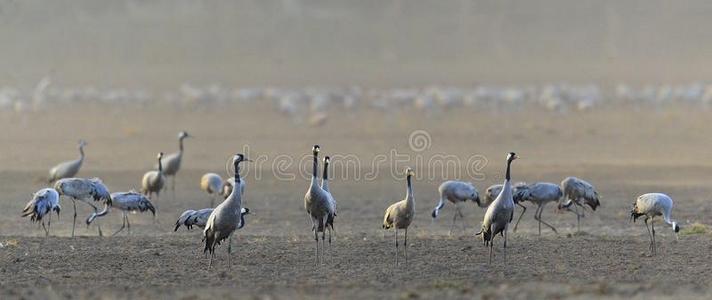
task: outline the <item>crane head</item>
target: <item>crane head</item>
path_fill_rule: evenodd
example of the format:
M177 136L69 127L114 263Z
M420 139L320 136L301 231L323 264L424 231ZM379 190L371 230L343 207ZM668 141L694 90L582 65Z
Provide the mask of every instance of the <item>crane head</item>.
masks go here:
M517 156L517 154L513 152L509 152L507 157L507 161L509 162L514 161L514 160L519 158L519 156Z
M188 133L185 131L181 131L178 136L179 139L181 139L193 137L194 136L192 136Z
M318 145L314 145L312 149L314 155L317 155L320 151L320 146Z

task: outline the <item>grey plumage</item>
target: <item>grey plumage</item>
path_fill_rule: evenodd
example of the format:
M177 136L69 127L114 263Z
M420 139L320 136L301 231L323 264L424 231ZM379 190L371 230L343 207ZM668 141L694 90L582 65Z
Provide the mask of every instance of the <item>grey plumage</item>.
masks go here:
M523 215L526 211L526 207L520 204L523 201L530 202L538 206L534 214L534 218L538 221L539 224L538 231L541 236L541 223L552 229L556 234L557 230L553 226L543 221L541 217L545 205L551 202L558 202L563 195L563 193L558 185L556 184L544 182L539 182L528 185L524 185L520 187L518 193L521 194L519 201L515 200L516 203L520 205L523 209L516 222L513 231L516 232L519 223Z
M225 180L223 184L222 195L225 199L226 198L232 193L233 186L235 185L235 181L234 178L230 178L226 180ZM244 178L241 178L240 183L240 190L241 196L245 197L244 196L245 191L247 182Z
M313 231L316 244L316 253L315 260L317 265L320 261L318 232L322 232L322 253L325 242L325 235L326 223L330 214L333 214L333 208L327 194L318 184L318 154L320 151L320 145L314 145L312 149L313 159L311 181L304 198L304 206L307 213L310 217L312 222L312 231Z
M180 169L181 165L183 152L184 148L183 143L184 139L191 137L186 131L182 131L178 134L179 146L179 151L177 152L165 155L161 160L163 167L163 172L166 177L171 177L171 186L173 197L175 197L175 177Z
M212 208L205 208L197 211L193 210L188 210L182 213L179 217L175 224L174 231L177 231L181 226L185 226L187 230L191 230L194 225L200 228L204 228L210 215L214 209ZM245 215L248 215L250 212L249 208L243 207L241 209L239 224L236 229L242 229L245 225Z
M157 156L158 162L158 166L157 170L146 172L142 178L142 187L141 192L146 195L151 199L153 194L156 193L156 200L160 199L160 191L164 186L166 181L165 176L163 172L163 165L161 159L163 156L163 152L159 152Z
M64 178L55 182L54 189L58 192L60 196L66 196L72 198L74 210L72 236L74 236L76 224L76 219L77 215L76 210L76 200L81 201L91 206L94 210L94 213L98 211L97 207L92 202L102 203L108 206L111 206L111 196L107 188L99 178L93 178L89 179L81 178ZM99 235L102 235L100 226L98 225Z
M66 161L58 164L50 169L48 180L50 184L57 180L64 178L68 178L73 177L77 174L81 167L85 157L84 148L87 144L84 140L80 140L78 144L78 148L80 153L80 157L76 160Z
M337 204L333 196L330 191L329 187L328 178L328 172L330 161L330 157L325 155L323 163L324 163L322 181L320 186L325 193L330 206L329 211L325 225L325 229L329 231L329 236L328 241L331 246L332 235L332 231L334 231L334 222L337 215Z
M502 190L495 200L489 205L485 214L481 231L475 235L482 235L485 246L489 246L489 264L492 260L493 250L493 240L495 235L500 234L504 237L503 250L504 248L504 258L506 262L507 232L508 224L512 221L515 205L512 194L511 179L510 172L511 164L517 157L516 153L510 152L507 157L507 166Z
M112 201L111 206L105 206L104 210L100 212L96 212L89 216L86 221L86 224L89 225L98 217L106 215L112 207L122 211L122 227L112 234L112 236L117 234L127 227L130 235L130 223L128 219L128 212L143 212L150 211L155 217L156 209L146 196L140 193L133 191L127 192L117 192L111 194Z
M51 225L51 212L55 210L58 218L61 208L59 201L59 194L52 188L44 188L33 194L33 198L26 205L22 213L22 217L30 217L31 222L41 222L43 228L47 237L49 234L49 229ZM44 217L47 216L47 226L45 227Z
M444 207L446 200L454 204L457 212L454 214L452 223L448 234L450 235L455 224L458 216L460 217L464 231L466 226L464 216L459 205L469 200L474 202L481 206L479 193L472 183L468 182L450 180L444 182L439 186L438 190L440 197L438 202L432 212L431 215L433 219L437 218L440 210Z
M215 208L210 215L206 224L204 231L204 236L203 240L205 243L204 253L210 253L210 262L209 267L211 267L214 257L215 246L220 244L223 240L231 236L233 232L237 229L239 223L242 201L241 193L234 189L230 196ZM239 165L241 161L249 161L241 154L236 154L233 158L233 162L235 169L235 180L236 184L240 184ZM228 265L231 269L231 247L232 243L228 243Z
M386 230L394 227L395 253L395 264L398 265L398 240L397 235L398 229L404 229L404 252L406 263L407 265L407 236L408 228L414 219L415 215L415 199L412 184L412 176L414 176L414 171L410 168L406 168L406 194L405 199L393 204L386 209L382 227Z
M654 218L657 216L662 216L665 223L671 226L676 235L680 230L680 226L671 219L671 215L673 204L672 199L667 195L660 193L648 193L638 197L633 205L631 212L631 220L636 221L639 217L643 216L650 239L650 250L653 255L657 253L656 248L656 244L654 224ZM648 226L648 219L650 222L650 229Z
M580 219L585 216L585 209L584 205L588 205L594 212L600 204L599 196L594 186L584 180L574 177L566 177L561 183L561 188L563 192L565 202L561 202L558 207L561 209L565 209L574 213L577 217L577 228L580 232ZM574 209L571 210L572 204ZM579 213L579 206L581 210Z

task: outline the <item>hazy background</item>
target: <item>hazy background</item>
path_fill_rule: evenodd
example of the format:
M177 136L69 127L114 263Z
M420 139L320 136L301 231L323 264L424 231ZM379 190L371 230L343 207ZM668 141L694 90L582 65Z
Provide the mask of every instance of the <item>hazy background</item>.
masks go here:
M357 84L374 87L411 84L536 83L551 81L614 83L621 81L631 83L688 82L712 77L712 30L712 3L708 1L587 1L550 0L546 1L296 1L205 1L183 0L147 1L103 1L81 0L31 1L0 1L0 84L30 88L49 73L57 84L135 87L169 89L187 81L198 83L217 82L234 86L259 85Z

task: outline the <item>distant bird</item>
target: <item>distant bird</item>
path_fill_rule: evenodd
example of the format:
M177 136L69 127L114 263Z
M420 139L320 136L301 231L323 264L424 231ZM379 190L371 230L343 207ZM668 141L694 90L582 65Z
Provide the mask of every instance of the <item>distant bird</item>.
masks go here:
M223 198L227 198L232 192L233 187L235 184L234 178L229 178L223 182L222 194ZM244 196L245 190L247 182L244 178L241 178L240 183L240 190L241 196L245 197Z
M190 231L194 225L200 228L204 228L206 224L209 217L213 210L213 208L205 208L197 211L193 210L188 210L182 213L176 222L175 225L174 231L177 231L181 226L185 226ZM239 224L237 229L242 229L245 225L245 215L248 215L250 212L249 208L243 207L241 209Z
M161 189L164 187L166 179L164 173L163 166L162 162L163 152L159 152L157 156L158 162L158 169L151 171L145 173L142 179L142 187L141 192L149 197L149 199L152 199L152 194L156 193L156 201L158 201L160 194Z
M329 231L329 236L328 240L330 246L331 245L332 233L334 229L334 221L337 214L337 204L334 198L329 189L328 180L328 169L330 162L330 157L325 155L323 162L324 163L322 180L321 187L326 194L327 198L330 203L330 211L327 217L325 226Z
M560 209L566 209L577 215L577 227L580 232L580 221L581 217L585 217L584 208L584 204L588 205L594 212L600 204L599 196L595 188L589 183L581 179L574 177L566 177L561 183L561 188L563 192L565 202L560 203L558 207ZM574 207L574 210L569 209L573 203ZM579 205L581 208L581 213L578 209Z
M181 166L182 157L184 148L183 144L183 140L186 138L193 137L185 131L181 131L178 136L179 142L179 151L174 153L169 154L162 158L161 160L164 169L163 172L166 177L171 177L171 187L173 195L173 198L175 198L175 178Z
M210 207L214 207L214 201L216 195L221 195L223 191L223 186L224 186L222 178L218 174L212 173L206 173L201 177L200 186L201 190L205 191L210 197Z
M553 226L545 222L541 218L544 206L550 202L558 202L563 195L563 194L560 188L557 184L543 182L539 182L529 185L525 185L520 187L521 198L519 202L515 200L521 207L520 201L526 201L530 202L538 206L534 215L534 219L538 221L539 225L538 229L539 231L539 235L541 235L541 223L552 229L556 234L557 230ZM515 233L522 217L526 210L526 207L522 206L524 209L519 216L513 230Z
M330 200L327 192L322 189L318 184L318 153L321 151L319 145L314 145L312 149L313 157L313 164L311 181L308 189L305 195L304 200L305 209L312 221L312 231L313 231L316 244L316 265L320 262L318 233L322 232L322 252L325 239L326 224L330 215L334 213L334 209Z
M447 200L454 204L456 209L448 235L450 236L455 225L457 217L460 216L464 231L466 226L464 216L458 203L464 203L469 200L476 202L479 206L481 205L478 191L472 183L468 182L449 180L451 181L446 181L441 184L438 189L440 197L439 202L433 210L431 215L433 219L437 218L440 210L445 206L445 200Z
M226 238L231 237L232 233L236 230L240 222L242 201L241 193L233 188L233 192L220 204L213 210L209 217L204 230L204 239L205 244L204 253L210 252L210 262L209 267L211 267L214 257L215 247ZM242 154L236 154L233 158L233 163L235 171L234 177L237 186L240 184L239 165L242 161L250 161ZM228 243L228 265L231 269L231 249L232 243Z
M102 203L109 206L112 204L111 196L107 188L99 178L93 178L89 179L81 178L64 178L55 182L54 189L58 192L60 196L66 196L72 198L74 211L72 233L73 238L75 234L76 220L77 215L76 208L76 200L81 201L91 206L95 212L99 211L92 201ZM103 236L100 225L97 224L99 235Z
M414 171L410 168L406 168L406 176L407 186L405 199L395 203L388 207L385 212L383 224L383 229L387 230L394 227L395 253L395 263L398 264L398 240L397 235L398 229L405 229L405 236L403 244L406 264L407 264L407 234L409 225L411 224L415 216L415 199L412 184L412 176L414 176Z
M44 188L33 194L33 198L27 204L23 210L22 217L30 216L31 222L40 222L47 236L49 235L49 228L51 225L51 212L55 210L58 218L61 208L59 201L59 194L52 188ZM47 215L47 227L45 227L45 221L42 219Z
M112 202L111 206L106 206L102 212L96 212L90 215L86 222L89 226L96 218L107 214L110 208L115 208L121 210L123 217L122 216L123 222L121 228L112 234L112 237L120 232L125 228L129 229L127 230L130 235L130 224L128 218L128 213L142 212L149 211L155 216L156 210L148 198L143 194L133 191L127 192L117 192L111 194Z
M504 259L506 262L507 233L508 225L513 219L514 208L515 202L513 201L510 171L512 161L519 157L514 152L510 152L507 157L507 165L505 179L502 190L498 196L488 207L483 220L481 231L475 235L482 235L485 246L489 245L489 263L491 264L493 252L493 239L496 234L501 234L504 238L503 248L504 254Z
M78 144L79 151L81 156L76 160L66 161L59 164L50 169L49 174L48 180L50 184L57 180L64 178L68 178L73 177L77 174L81 167L85 157L84 148L87 144L84 140L80 140Z
M644 221L650 237L650 250L653 255L657 254L656 245L654 223L654 217L662 215L665 223L672 226L673 231L677 234L680 230L680 226L675 222L671 220L671 213L673 205L672 199L667 195L660 193L648 193L638 197L631 211L631 220L636 221L638 217L645 216ZM650 227L648 227L648 221L650 218Z

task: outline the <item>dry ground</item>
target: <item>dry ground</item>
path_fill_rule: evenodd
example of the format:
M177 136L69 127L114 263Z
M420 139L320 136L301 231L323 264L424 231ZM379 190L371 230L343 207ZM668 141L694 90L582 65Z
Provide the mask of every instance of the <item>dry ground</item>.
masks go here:
M651 258L647 252L647 235L642 223L629 224L628 211L636 195L654 191L666 192L675 199L674 217L685 227L693 223L710 224L712 168L707 112L690 110L658 111L609 109L565 115L533 111L495 114L469 111L449 111L427 116L412 111L393 114L359 111L337 118L334 111L326 127L311 128L271 112L267 107L255 104L241 108L170 110L153 107L119 109L87 105L81 111L57 110L20 115L4 113L0 117L0 191L0 298L62 299L67 298L254 298L498 298L634 298L663 297L708 298L712 296L711 263L712 238L707 232L675 238L667 227L659 226L660 255ZM560 230L558 235L544 228L543 236L537 237L531 209L525 216L518 232L512 235L506 264L499 249L492 265L487 264L487 251L473 235L483 215L482 210L469 203L464 208L468 231L456 230L454 236L446 236L453 209L448 204L436 222L429 217L441 178L429 178L437 169L417 164L418 177L415 182L417 217L410 233L409 266L393 267L392 233L384 237L379 228L384 208L404 196L404 182L390 175L389 166L380 166L376 180L342 176L337 165L332 189L339 204L336 239L325 264L317 268L313 263L313 242L302 206L307 180L298 176L293 180L276 179L271 163L279 154L292 155L296 164L315 142L321 144L325 153L353 154L364 162L393 149L412 157L451 154L464 159L476 153L489 159L481 180L474 181L480 191L502 180L505 153L513 149L524 157L513 165L513 180L557 182L572 174L594 182L603 197L602 208L583 219L583 233L574 233L575 216L555 213L553 204L543 214ZM141 175L151 167L156 152L176 150L175 134L183 128L198 137L186 142L186 154L174 200L168 191L158 202L160 224L153 224L149 215L131 215L132 235L98 238L95 227L81 225L90 210L80 204L78 237L70 239L72 204L64 201L61 219L52 223L52 237L44 238L40 229L18 215L31 193L44 186L40 179L51 165L75 156L74 144L80 137L88 140L87 161L79 176L101 176L113 192L138 187ZM172 232L174 219L184 209L206 207L208 200L197 187L200 176L208 170L224 174L224 164L230 154L242 150L248 144L251 157L266 156L268 163L245 170L248 183L245 204L253 213L235 241L234 265L227 269L225 247L218 248L218 264L210 271L202 255L199 230ZM428 131L433 145L424 152L415 152L408 148L408 136L415 128ZM106 234L120 227L120 216L115 212L100 220ZM365 163L360 175L373 170ZM287 171L298 172L294 165Z

